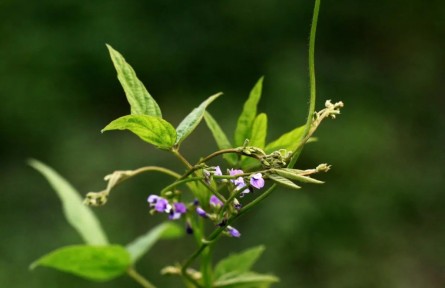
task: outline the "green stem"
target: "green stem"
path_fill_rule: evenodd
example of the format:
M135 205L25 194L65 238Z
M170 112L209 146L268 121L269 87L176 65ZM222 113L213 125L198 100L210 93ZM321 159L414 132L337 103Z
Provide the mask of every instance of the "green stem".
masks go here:
M127 271L127 274L144 288L157 288L152 284L144 277L137 272L134 267L130 267Z
M213 158L219 155L229 153L240 153L240 152L239 148L228 148L230 149L225 149L217 151L200 160L197 164L204 163Z
M165 187L160 193L161 195L166 192L171 190L171 189L184 183L195 181L200 181L204 178L202 177L189 177L191 178L187 178L180 180L178 180L171 184Z
M157 166L145 166L147 167L142 167L137 169L133 171L135 176L136 175L145 172L153 171L157 171L171 176L175 178L180 178L181 176L181 175L173 171L166 168L161 167Z
M299 138L300 143L298 147L293 154L290 162L288 167L293 167L297 160L300 154L305 143L304 139L305 139L310 130L313 117L315 111L316 93L315 63L315 46L316 32L318 20L319 10L320 4L320 0L316 0L314 8L311 28L310 32L309 45L309 66L310 88L310 103L308 112L307 119L305 126L305 131L300 140Z
M210 235L201 245L184 263L181 269L183 275L187 275L186 270L193 262L204 250L211 243L218 238L228 225L251 209L257 205L262 201L269 196L276 187L276 183L254 200L240 210L238 214L235 215L228 219L226 227L219 227L215 230Z
M203 286L207 288L211 288L212 284L212 251L211 247L213 246L209 245L202 251L201 260L201 266L202 280Z

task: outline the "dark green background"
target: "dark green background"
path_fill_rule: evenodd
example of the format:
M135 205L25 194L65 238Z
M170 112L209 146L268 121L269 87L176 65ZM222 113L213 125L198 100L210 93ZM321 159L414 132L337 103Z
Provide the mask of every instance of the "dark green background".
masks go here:
M175 169L183 169L173 156L159 152L128 132L98 132L110 121L130 112L105 47L107 42L125 55L163 110L166 119L175 125L194 107L211 94L222 90L225 94L209 109L230 136L251 86L261 75L265 75L263 97L259 109L269 115L270 140L304 122L308 96L307 47L313 1L268 0L160 1L7 1L0 2L0 129L1 133L0 168L0 287L138 287L125 276L111 283L92 283L44 268L28 271L29 263L46 253L63 245L80 243L81 239L63 219L59 201L44 179L25 164L27 158L34 157L54 167L82 192L97 191L104 187L103 176L114 170L131 169L146 165L162 165ZM253 212L236 223L243 235L241 239L226 239L218 245L217 257L255 245L264 244L268 247L257 267L258 272L273 272L283 280L275 287L341 288L346 287L445 287L444 170L445 18L445 1L322 1L316 51L319 109L326 99L345 101L343 113L336 121L325 121L316 136L321 140L305 149L298 168L310 168L324 162L333 164L332 171L319 177L328 182L323 186L307 185L300 191L278 190ZM169 183L167 177L152 174L143 176L121 186L114 192L108 205L96 210L113 242L125 244L163 219L149 216L145 197ZM188 256L193 245L190 237L183 240L160 243L137 267L162 287L179 287L177 279L159 277L160 268ZM183 152L193 161L217 148L203 124L183 145Z

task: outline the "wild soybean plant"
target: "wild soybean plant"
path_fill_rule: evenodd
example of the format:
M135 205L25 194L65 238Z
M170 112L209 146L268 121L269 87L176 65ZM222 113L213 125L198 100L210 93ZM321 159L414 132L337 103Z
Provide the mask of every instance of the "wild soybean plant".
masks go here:
M187 171L182 174L162 167L148 166L134 170L116 171L106 176L107 186L103 191L88 193L84 199L64 179L48 166L33 159L29 164L44 175L56 191L62 202L66 218L84 240L84 245L65 246L42 257L33 263L30 267L47 266L95 281L107 281L126 273L143 287L156 287L136 271L135 264L160 239L181 237L186 234L193 234L197 245L196 250L186 260L160 270L163 274L181 276L186 287L269 287L279 279L272 275L256 273L250 270L265 248L258 246L230 256L212 266L212 251L217 241L226 237L240 238L243 233L236 228L236 220L269 196L278 184L294 189L301 188L296 182L319 184L323 182L313 178L313 174L329 171L330 165L321 164L312 169L303 170L293 168L304 145L314 139L313 134L325 118L335 118L343 104L326 101L323 110L315 111L314 47L319 4L316 0L310 35L309 54L310 86L310 104L306 123L286 133L273 141L266 143L267 125L267 114L257 112L257 106L262 94L263 77L256 83L243 107L231 142L207 109L222 93L212 95L190 112L176 128L162 117L161 109L120 53L107 44L108 49L118 77L130 106L130 114L112 121L101 131L120 130L129 130L144 141L176 156ZM173 181L159 192L147 195L147 208L150 213L164 213L167 220L125 246L109 244L106 234L89 206L100 206L106 203L113 188L126 180L145 172L160 172L172 177ZM181 144L192 132L204 120L215 139L219 150L201 158L197 163L191 163L181 152ZM228 163L213 166L209 163L222 158ZM199 258L201 262L199 270L192 269L192 264ZM213 232L208 233L210 226ZM183 221L183 225L175 224Z

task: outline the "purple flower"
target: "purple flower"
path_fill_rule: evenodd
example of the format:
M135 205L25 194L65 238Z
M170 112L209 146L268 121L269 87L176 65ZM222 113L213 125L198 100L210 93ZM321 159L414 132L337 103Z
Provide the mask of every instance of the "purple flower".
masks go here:
M263 178L261 173L257 173L252 175L251 174L250 183L251 185L256 188L259 189L263 188L265 184L265 180Z
M219 208L220 207L223 205L223 202L218 198L214 195L213 194L210 198L210 202L209 200L211 206Z
M233 237L236 237L237 238L241 236L241 233L236 229L230 226L226 226L228 227L226 228L228 233Z
M160 197L157 195L152 194L147 198L147 202L149 202L150 204L154 204L162 197Z
M197 211L198 215L204 218L207 218L208 216L205 210L204 210L200 207L198 206L196 209L196 213Z
M234 176L245 173L241 170L239 169L230 169L229 171L229 175L232 176Z
M169 219L175 220L180 218L182 214L186 213L187 209L184 203L180 202L178 202L173 204L173 208L169 213Z
M215 169L214 175L218 176L222 176L222 172L219 166L216 166Z
M167 200L161 197L156 201L156 202L154 206L155 210L159 212L163 212L170 213L172 207L168 202Z

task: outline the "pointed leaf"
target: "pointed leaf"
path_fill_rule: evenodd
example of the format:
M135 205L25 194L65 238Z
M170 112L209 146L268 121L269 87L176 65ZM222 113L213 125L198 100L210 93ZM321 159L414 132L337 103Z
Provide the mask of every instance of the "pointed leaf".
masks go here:
M270 287L271 284L280 281L275 275L259 274L252 272L248 272L246 273L240 274L233 277L218 280L213 283L214 287L237 288L263 288Z
M214 118L212 117L210 113L206 112L205 111L204 118L208 127L212 133L215 140L219 149L224 149L233 148L232 144L230 142L221 128ZM223 157L230 165L234 166L236 163L237 159L237 155L232 153L228 153L223 155Z
M146 89L142 82L138 79L134 70L125 60L123 56L117 51L107 44L108 49L115 68L116 69L118 78L124 90L127 99L131 107L131 114L136 114L162 117L161 110L156 102Z
M284 134L277 139L266 145L265 149L265 153L269 154L280 149L285 149L291 151L297 147L298 143L303 135L305 131L305 126L301 126L296 128L291 131Z
M167 239L178 238L184 234L184 229L176 224L170 222L166 222L159 225L150 230L145 234L137 238L126 246L126 249L129 253L131 258L131 262L134 263L140 259L145 253L147 253L156 242L161 239Z
M257 82L251 91L248 99L244 104L243 109L238 119L237 124L235 131L234 138L234 145L238 147L243 145L245 140L251 138L251 131L254 120L256 116L257 110L257 105L260 99L262 91L263 77L261 77Z
M72 246L66 246L56 250L42 257L33 263L30 268L33 269L38 266L44 266L70 273L83 278L98 281L105 281L110 280L125 273L130 264L130 255L122 246L116 245L100 246L78 245L74 245Z
M255 119L252 126L251 138L250 139L249 146L254 146L263 149L265 145L267 133L267 115L264 113L260 113Z
M258 259L265 250L265 246L258 246L243 251L239 253L233 254L223 259L216 264L214 274L214 279L219 279L224 275L228 273L235 273L240 274L249 271L253 265Z
M268 177L272 180L277 183L285 186L292 189L300 189L301 187L297 185L288 179L278 175L274 174L269 174Z
M300 170L294 169L284 168L282 169L275 169L274 172L281 176L285 177L285 178L302 182L307 183L319 184L323 184L325 182L310 177L308 176L301 175L302 171Z
M82 198L78 192L63 178L51 168L36 160L32 159L27 163L41 173L48 181L59 197L62 202L64 214L67 220L80 235L87 244L98 245L109 244L106 235L101 226L99 221L89 207L84 205Z
M176 132L173 126L168 122L158 117L143 115L128 115L119 118L113 121L104 128L101 132L112 130L129 130L138 136L144 141L154 145L158 148L168 150L173 147L176 139Z
M202 119L204 115L205 110L215 99L219 97L223 93L218 93L211 96L202 103L197 107L193 109L191 113L186 116L178 126L176 129L177 134L176 145L180 145L183 140L196 128Z

